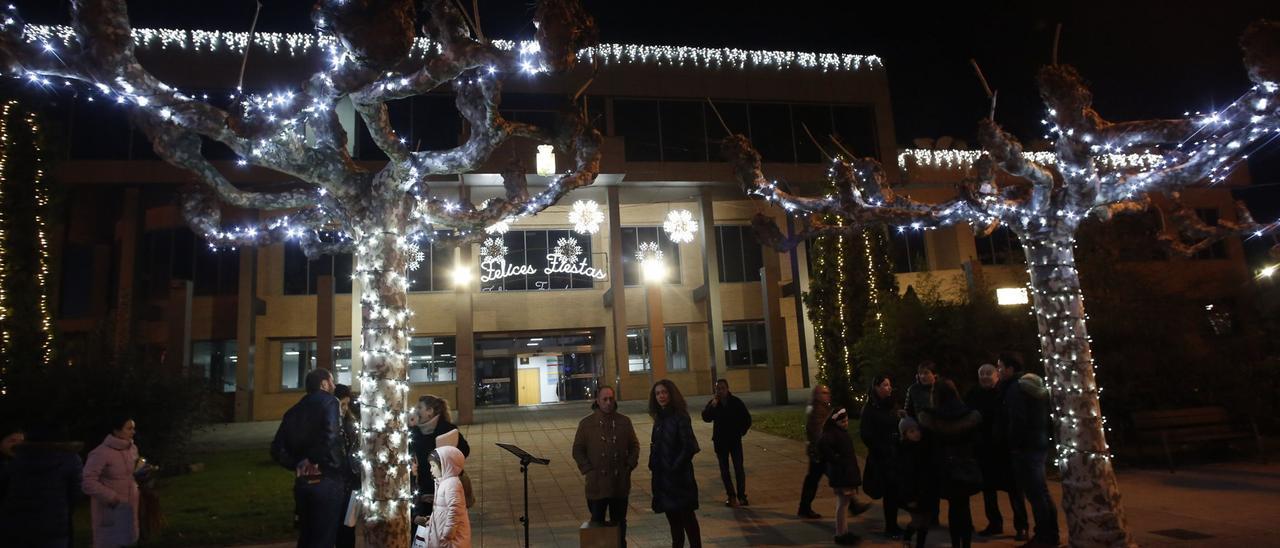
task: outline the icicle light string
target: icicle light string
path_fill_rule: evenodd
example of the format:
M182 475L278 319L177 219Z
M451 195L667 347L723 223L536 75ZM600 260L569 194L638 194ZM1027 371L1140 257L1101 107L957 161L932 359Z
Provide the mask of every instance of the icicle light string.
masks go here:
M582 49L576 54L583 59L596 58L604 63L641 64L708 69L771 69L776 70L805 69L826 72L853 72L883 69L883 59L874 55L867 55L685 46L625 44L610 43ZM250 33L162 28L133 28L132 33L135 46L144 51L188 50L197 53L243 53L251 37ZM253 45L270 53L303 56L331 51L338 44L331 36L312 33L257 32L252 35ZM27 41L66 47L76 43L74 30L70 26L26 25ZM411 55L418 58L442 52L442 45L426 37L416 37ZM492 44L500 50L528 52L536 51L537 41L492 40Z

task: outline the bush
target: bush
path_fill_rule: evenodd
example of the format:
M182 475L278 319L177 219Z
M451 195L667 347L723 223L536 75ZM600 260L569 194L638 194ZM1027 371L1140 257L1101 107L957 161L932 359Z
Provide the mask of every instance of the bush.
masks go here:
M0 400L0 412L24 425L50 427L67 439L84 442L86 450L96 447L115 425L110 424L116 416L128 416L137 422L136 440L142 456L160 466L184 464L186 446L194 430L214 419L206 381L198 377L132 365L104 365L90 367L52 366L45 368L32 368L11 372L8 394Z

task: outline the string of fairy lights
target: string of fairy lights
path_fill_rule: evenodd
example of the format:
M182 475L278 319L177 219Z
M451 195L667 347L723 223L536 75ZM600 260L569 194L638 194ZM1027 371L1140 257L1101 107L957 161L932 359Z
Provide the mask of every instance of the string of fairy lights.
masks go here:
M826 72L853 72L883 69L883 61L879 56L854 54L685 46L606 43L582 49L577 54L580 59L597 59L604 64L638 64L705 69L761 69L776 70L805 69ZM242 54L252 36L253 46L275 54L302 56L327 52L336 46L336 40L329 35L302 33L214 31L166 28L133 28L132 35L135 46L142 50L163 51L183 50L198 53ZM66 46L76 43L75 32L71 26L27 25L28 41ZM442 46L426 37L416 37L411 56L418 58L442 51ZM504 51L524 51L537 45L532 41L492 40L493 45Z
M7 100L0 108L0 354L5 355L0 360L0 395L7 394L6 380L14 341L10 326L13 312L8 286L14 274L8 240L13 231L10 224L16 220L6 216L7 207L5 203L12 195L10 185L15 182L10 169L12 148L21 144L19 139L11 133L11 116L21 111L17 100ZM51 365L54 353L53 321L50 312L48 285L50 259L47 226L48 191L44 177L42 152L39 141L40 127L34 113L23 113L22 122L30 137L31 149L20 154L30 154L33 168L30 184L36 207L33 213L36 236L36 263L34 271L36 284L36 300L39 317L38 324L41 335L41 358L43 366Z

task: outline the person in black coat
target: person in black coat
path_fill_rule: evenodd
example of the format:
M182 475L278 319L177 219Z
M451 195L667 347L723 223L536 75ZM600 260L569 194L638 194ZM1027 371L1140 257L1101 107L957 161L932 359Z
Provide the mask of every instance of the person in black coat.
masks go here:
M828 481L833 490L837 500L836 513L836 534L833 540L838 544L856 544L860 539L848 530L847 524L849 507L862 481L852 439L848 432L849 417L845 409L841 408L833 413L824 426L822 437L819 444L819 450L827 467Z
M933 395L932 408L920 411L919 422L931 439L930 450L933 469L937 475L939 495L948 501L948 522L952 548L969 548L972 541L973 526L970 507L970 497L981 490L982 482L981 470L975 457L973 446L983 417L979 412L968 409L960 398L953 382L940 379L933 384Z
M721 476L726 492L725 506L749 506L745 488L745 479L742 438L746 435L752 424L751 415L742 400L730 393L727 380L719 379L716 383L716 392L702 412L702 421L713 423L713 446L718 460ZM736 492L730 476L729 464L731 458L737 481Z
M81 491L81 475L83 464L78 454L83 445L75 442L58 442L53 428L34 428L25 442L14 447L14 456L5 467L9 477L9 485L0 502L0 527L4 545L47 548L72 546L72 510Z
M987 527L976 534L983 536L997 536L1003 534L1003 520L998 499L999 491L1007 491L1014 518L1015 540L1022 541L1027 540L1028 518L1025 500L1014 479L1009 456L1003 398L1005 385L1001 382L995 365L983 364L978 371L979 384L968 392L965 399L970 408L981 413L983 418L975 448L975 454L982 469L984 510L988 521Z
M361 474L361 466L359 462L359 453L360 449L358 403L353 401L353 394L350 386L337 383L334 394L340 404L340 425L345 457L343 471L345 487L343 513L343 522L338 531L336 548L349 548L355 546L355 528L345 526L346 509L351 503L351 499L360 488Z
M899 505L893 473L893 469L898 441L899 412L893 394L892 382L887 376L881 375L875 377L868 391L866 402L863 407L860 420L860 437L868 449L863 481L863 489L869 497L883 499L885 534L891 538L900 538L903 532L897 521Z
M410 452L414 459L417 477L418 499L413 516L430 516L433 508L435 485L434 478L427 463L430 456L438 446L439 437L457 430L456 426L452 423L447 400L431 395L424 395L419 400L416 410L418 423L410 429ZM470 446L459 430L457 434L457 447L465 457L469 456Z
M1035 523L1034 534L1028 546L1058 546L1059 535L1056 507L1048 490L1045 468L1049 442L1049 394L1041 378L1033 374L1023 373L1021 356L1013 352L1001 353L997 365L1001 378L1006 384L1004 392L1004 407L1010 459L1018 487L1024 494L1031 508Z
M651 439L649 466L651 473L652 508L657 513L664 513L669 524L673 548L683 548L686 536L692 548L701 548L700 528L695 511L698 507L698 490L692 463L693 456L701 450L693 431L685 400L674 383L666 378L654 383L649 396L649 413L654 421Z
M937 484L932 463L932 456L927 445L923 441L923 433L917 421L910 417L903 417L898 424L899 440L892 468L896 494L899 504L910 512L911 520L903 535L904 540L907 545L914 539L916 548L924 548L932 518L937 514L938 506Z
M295 507L300 524L298 546L334 546L345 508L344 449L341 434L339 402L333 395L336 386L331 371L319 367L308 373L305 382L307 393L301 400L287 411L271 445L272 456L279 464L295 471L294 497Z

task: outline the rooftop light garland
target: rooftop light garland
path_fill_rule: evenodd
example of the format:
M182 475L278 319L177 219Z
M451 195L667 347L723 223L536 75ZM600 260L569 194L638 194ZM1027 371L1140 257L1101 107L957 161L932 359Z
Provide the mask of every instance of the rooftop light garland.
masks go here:
M684 46L624 44L600 44L579 49L575 55L581 59L597 59L604 63L641 64L718 69L744 69L751 68L780 70L805 69L827 72L851 72L883 68L882 60L878 56L837 53L826 53ZM245 32L194 30L165 28L160 29L136 28L130 31L136 48L145 51L189 50L198 53L217 53L242 54L251 36ZM332 36L311 33L254 32L253 45L274 54L302 56L328 52L338 46ZM75 32L71 26L28 25L27 40L63 49L75 45ZM442 44L427 37L415 37L410 55L415 59L442 53ZM491 45L502 51L523 51L538 45L533 41L493 40Z
M943 203L923 203L893 192L879 163L873 159L835 159L829 172L836 190L824 197L798 197L764 176L759 155L742 135L725 139L723 150L745 192L780 206L804 225L798 234L786 237L771 218L759 214L753 222L762 241L783 250L818 235L851 234L870 224L888 224L904 231L967 223L984 235L1002 224L1019 236L1024 248L1041 345L1041 357L1051 393L1059 450L1055 460L1063 476L1063 502L1072 546L1128 546L1134 544L1126 528L1099 403L1082 296L1074 259L1075 231L1089 213L1106 220L1115 214L1147 209L1150 193L1171 193L1193 184L1220 182L1254 150L1280 138L1280 112L1277 107L1280 61L1273 45L1280 41L1280 24L1259 21L1248 28L1242 38L1244 61L1254 86L1229 105L1217 111L1182 119L1111 123L1093 110L1091 94L1074 68L1056 64L1042 68L1037 79L1046 110L1045 126L1055 145L1052 157L1024 153L1021 144L991 119L980 122L978 134L983 153L943 151L941 157L908 152L904 158L972 164L973 172L958 186L958 197ZM1235 220L1208 226L1178 207L1160 243L1185 254L1235 234L1259 237L1276 232L1277 225L1256 223L1242 206ZM1001 187L996 174L1004 173L1018 181Z
M356 261L353 277L361 280L362 342L360 461L365 471L359 493L366 545L407 547L412 493L407 429L408 397L407 360L413 313L407 305L408 269L421 255L420 244L466 245L486 237L486 228L538 213L573 190L591 184L598 173L600 135L580 116L581 109L568 109L553 129L502 118L499 80L572 70L577 52L595 44L595 22L572 0L543 0L535 10L536 40L516 46L484 42L465 33L465 17L450 0L428 0L425 32L433 38L428 48L415 36L417 3L404 0L377 3L320 1L313 13L317 35L255 35L254 43L327 56L328 62L301 84L264 95L235 95L231 109L221 109L202 96L184 93L154 77L137 60L134 48L244 49L248 34L131 29L124 0L73 0L71 27L26 26L12 6L0 20L0 58L4 71L39 86L80 86L113 103L129 107L161 158L190 172L201 186L183 197L183 213L192 228L216 247L257 246L294 241L309 255L353 250ZM512 166L502 174L507 196L479 204L431 195L429 176L473 172L499 146L514 136L550 145L570 161L569 169L548 178L545 189L530 193L522 166ZM452 150L412 151L391 126L385 102L425 93L451 85L458 109L472 129L466 142ZM246 191L233 186L201 152L201 137L225 144L240 157L240 164L268 169L296 178L300 189L271 193ZM390 159L383 168L371 171L355 163L345 151L348 138L337 118L336 103L350 97L375 143ZM220 211L226 205L265 212L261 222L224 228Z

